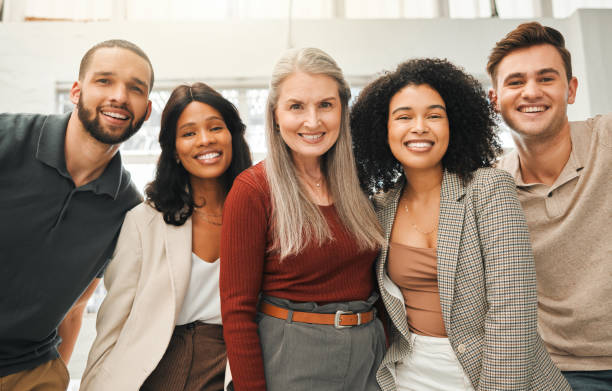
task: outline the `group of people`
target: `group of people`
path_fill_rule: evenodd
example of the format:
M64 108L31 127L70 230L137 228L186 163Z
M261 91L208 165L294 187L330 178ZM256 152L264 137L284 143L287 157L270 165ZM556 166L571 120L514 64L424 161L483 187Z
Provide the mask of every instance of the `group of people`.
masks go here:
M580 122L568 122L567 105L574 102L577 86L562 34L535 21L519 25L494 46L487 67L493 86L488 96L478 81L458 66L441 59L410 59L366 85L349 109L350 88L335 60L318 48L288 50L273 68L266 108L267 158L253 167L243 123L235 106L204 82L176 87L163 110L159 138L161 152L153 181L146 186L144 203L122 165L118 146L136 132L152 111L148 97L154 82L153 68L145 52L130 42L112 39L93 46L82 59L78 79L69 91L75 110L65 115L0 114L0 220L0 323L0 390L27 391L66 390L70 379L65 365L75 345L85 304L102 277L108 293L98 312L97 333L81 383L81 390L400 390L612 390L612 244L608 227L612 213L612 115L604 115ZM498 113L511 129L516 148L504 157L496 133Z

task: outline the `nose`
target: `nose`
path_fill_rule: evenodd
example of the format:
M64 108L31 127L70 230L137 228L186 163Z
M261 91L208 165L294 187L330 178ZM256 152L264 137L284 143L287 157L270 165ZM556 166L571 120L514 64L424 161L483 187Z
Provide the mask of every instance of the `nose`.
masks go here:
M316 109L314 108L310 108L306 113L305 121L304 122L304 126L310 129L313 129L318 127L319 119L318 113Z
M415 119L414 125L412 129L410 130L414 133L421 134L428 132L427 127L425 121L425 119L421 116L417 116Z
M116 102L122 103L126 102L127 98L127 88L124 84L120 83L116 83L113 87L111 99L112 100Z
M209 145L215 142L215 138L213 133L208 131L205 129L201 129L198 133L198 144L204 146Z
M531 99L538 98L541 96L542 92L539 85L538 84L535 80L528 80L525 84L522 90L522 95L524 98Z

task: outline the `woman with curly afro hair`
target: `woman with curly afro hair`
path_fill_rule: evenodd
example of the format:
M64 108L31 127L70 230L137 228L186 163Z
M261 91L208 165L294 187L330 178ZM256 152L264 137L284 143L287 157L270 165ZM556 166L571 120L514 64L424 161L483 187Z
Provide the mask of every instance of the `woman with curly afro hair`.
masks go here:
M351 117L355 156L363 189L371 195L387 241L377 259L376 276L390 322L390 346L376 376L382 390L563 390L569 388L547 353L537 332L537 310L535 270L528 230L516 193L515 183L508 173L490 167L501 150L496 136L495 115L478 81L445 59L416 59L400 64L395 71L384 74L364 88L353 107Z

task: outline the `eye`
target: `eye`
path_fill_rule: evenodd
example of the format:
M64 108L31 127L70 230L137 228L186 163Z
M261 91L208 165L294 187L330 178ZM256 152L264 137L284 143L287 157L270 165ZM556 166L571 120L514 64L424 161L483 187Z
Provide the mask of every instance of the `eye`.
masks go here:
M333 106L331 102L323 101L325 102L321 102L320 105L321 108L331 108Z
M545 76L540 79L541 82L550 82L554 81L554 78L549 76Z
M143 91L140 87L136 86L134 86L130 87L131 90L138 93L143 93Z
M195 131L191 130L186 130L181 133L180 132L180 137L181 137L185 138L190 137L195 135Z
M508 86L520 86L522 83L522 81L520 80L512 80L507 83Z
M428 116L429 119L442 119L443 117L444 116L438 113L433 113Z
M96 82L99 84L109 84L110 82L110 80L105 78L101 78L96 80Z
M224 129L224 127L222 126L215 126L210 129L212 131L220 131Z
M291 104L289 108L291 110L300 110L302 107L302 105L297 103L293 103L295 104Z
M400 120L408 120L412 119L412 116L405 114L399 116L395 119Z

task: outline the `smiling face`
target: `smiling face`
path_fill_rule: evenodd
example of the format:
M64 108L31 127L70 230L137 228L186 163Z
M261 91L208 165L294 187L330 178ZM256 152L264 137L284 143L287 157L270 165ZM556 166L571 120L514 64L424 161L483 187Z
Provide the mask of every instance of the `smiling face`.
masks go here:
M490 92L490 97L496 108L501 114L504 120L520 137L531 138L546 138L556 135L568 126L567 112L567 105L574 103L577 85L577 81L574 77L568 82L562 58L553 45L544 44L516 50L505 56L500 62L497 68L496 88Z
M151 70L146 60L127 49L115 47L111 48L99 48L93 55L87 70L81 80L74 83L70 93L71 101L75 103L78 117L86 131L94 138L100 142L111 145L121 143L133 135L150 115L151 103L148 99L149 85L151 77Z
M278 126L282 138L291 150L294 163L303 160L318 159L326 153L335 143L338 138L341 122L342 111L337 82L330 76L297 72L287 77L282 83L275 111L275 121Z
M448 147L449 141L449 124L445 104L439 93L428 85L409 85L404 87L392 97L389 104L388 131L388 143L394 157L402 164L405 172L417 170L442 170L442 159Z
M192 178L205 179L217 179L223 175L230 166L232 158L232 137L221 114L211 106L197 101L193 101L187 105L177 120L176 141L176 154L182 165L189 173Z

